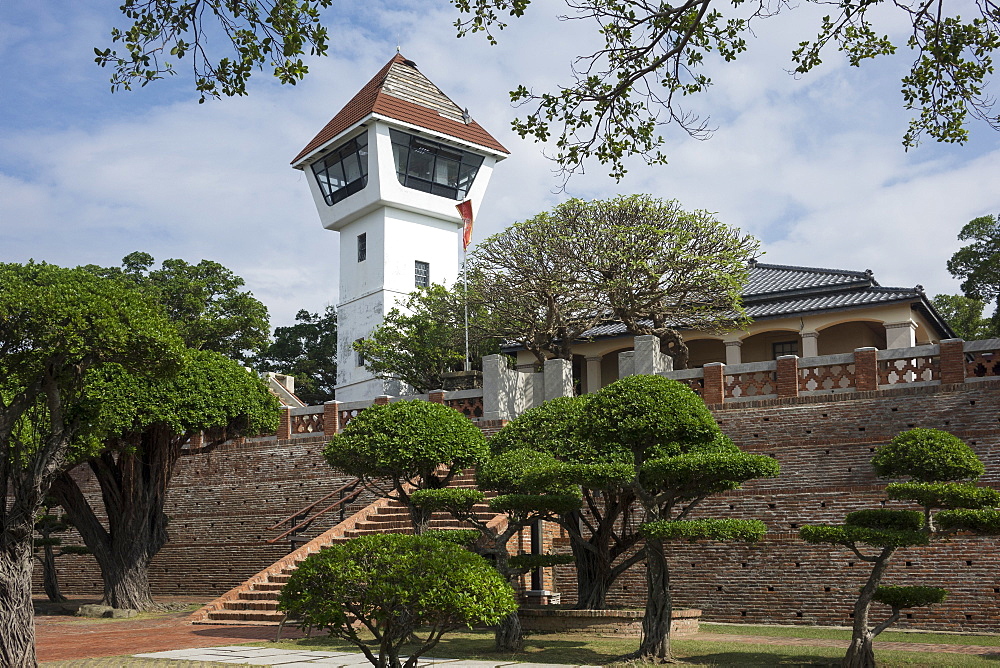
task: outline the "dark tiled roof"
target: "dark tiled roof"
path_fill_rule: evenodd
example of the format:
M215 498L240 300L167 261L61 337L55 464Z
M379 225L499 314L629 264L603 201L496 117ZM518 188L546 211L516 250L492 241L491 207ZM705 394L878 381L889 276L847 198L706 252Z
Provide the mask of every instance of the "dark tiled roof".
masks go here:
M462 121L462 110L416 69L415 64L397 53L327 124L292 161L293 166L312 152L369 115L376 114L404 122L503 153L510 153L473 119L466 123Z
M748 316L755 319L784 317L816 312L861 307L900 301L919 301L923 310L929 311L921 287L909 288L880 287L870 271L863 272L754 263L750 269L750 278L743 296L743 302ZM581 338L594 338L625 335L626 329L622 323L606 323L584 333ZM932 319L939 319L934 313Z
M755 296L849 285L860 284L878 286L870 270L866 272L753 263L750 268L750 277L744 293L745 300Z

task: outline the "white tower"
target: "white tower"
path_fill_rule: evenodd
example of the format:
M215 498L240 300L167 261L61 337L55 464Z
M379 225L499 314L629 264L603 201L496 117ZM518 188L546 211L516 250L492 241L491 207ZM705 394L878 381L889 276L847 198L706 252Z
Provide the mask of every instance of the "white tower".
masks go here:
M415 63L398 54L344 106L291 163L305 173L324 228L340 232L340 289L338 309L337 400L354 401L397 392L399 387L370 375L352 346L383 322L385 314L418 287L434 283L453 284L459 273L458 255L462 223L455 204L470 199L477 213L494 165L510 153L417 70Z

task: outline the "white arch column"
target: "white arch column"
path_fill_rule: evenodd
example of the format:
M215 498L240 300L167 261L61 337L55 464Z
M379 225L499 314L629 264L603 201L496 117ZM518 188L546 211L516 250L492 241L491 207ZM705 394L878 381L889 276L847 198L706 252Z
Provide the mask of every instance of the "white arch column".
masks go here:
M741 364L742 362L742 340L729 340L724 342L726 354L726 365Z
M889 323L884 323L886 334L886 349L910 348L916 346L916 334L917 324L911 320L906 321Z
M818 342L819 332L813 331L804 331L800 333L802 344L801 357L813 357L818 356Z

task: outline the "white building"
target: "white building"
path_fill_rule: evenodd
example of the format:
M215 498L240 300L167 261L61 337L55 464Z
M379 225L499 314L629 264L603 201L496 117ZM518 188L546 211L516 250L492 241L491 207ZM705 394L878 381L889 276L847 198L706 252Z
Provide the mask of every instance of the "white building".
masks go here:
M451 284L458 278L462 220L455 205L469 199L476 214L495 164L510 152L417 70L415 63L397 54L354 96L292 161L292 166L305 172L323 227L340 233L340 288L338 305L337 400L346 401L367 399L384 394L400 394L400 388L369 373L352 346L384 321L384 315L416 288L434 283Z

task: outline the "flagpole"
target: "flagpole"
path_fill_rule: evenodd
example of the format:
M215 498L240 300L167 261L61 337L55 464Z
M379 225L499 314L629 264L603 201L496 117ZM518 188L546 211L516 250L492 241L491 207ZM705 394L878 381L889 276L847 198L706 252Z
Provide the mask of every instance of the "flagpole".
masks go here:
M471 200L466 200L456 206L463 221L463 232L462 236L463 246L463 253L462 272L464 288L464 313L465 353L464 368L466 372L471 371L472 365L471 361L469 337L468 296L467 261L467 250L471 238L473 221L472 204Z
M463 272L464 292L465 346L465 359L464 368L466 372L471 371L471 362L469 338L468 309L468 286L466 266L467 258L467 248L463 248Z

